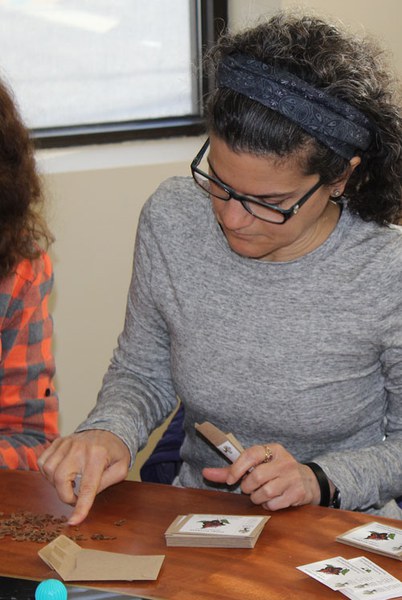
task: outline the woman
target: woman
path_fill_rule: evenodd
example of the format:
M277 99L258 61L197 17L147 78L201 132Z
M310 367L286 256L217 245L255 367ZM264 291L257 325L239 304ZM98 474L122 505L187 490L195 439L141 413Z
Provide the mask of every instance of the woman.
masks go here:
M37 460L39 455L58 436L58 403L53 384L54 364L51 348L52 323L48 310L48 300L52 285L52 269L50 260L44 249L53 240L39 212L43 199L40 181L36 169L33 151L28 132L22 121L10 92L4 83L0 82L0 422L0 468L38 470Z
M207 119L209 138L192 163L193 180L179 177L164 183L144 207L137 237L134 272L128 300L125 326L94 410L73 435L56 441L40 460L43 473L55 485L62 500L77 505L69 522L78 523L86 516L96 493L122 478L150 432L173 409L178 394L185 410L185 438L181 452L183 463L176 485L243 491L256 503L269 510L312 503L402 518L402 513L394 499L402 493L402 298L402 232L391 225L401 219L401 113L392 98L392 86L376 48L316 18L280 14L255 28L220 40L213 54L218 87L209 100ZM207 420L236 435L246 449L230 467L195 434L194 424ZM78 501L72 487L76 474L83 474Z

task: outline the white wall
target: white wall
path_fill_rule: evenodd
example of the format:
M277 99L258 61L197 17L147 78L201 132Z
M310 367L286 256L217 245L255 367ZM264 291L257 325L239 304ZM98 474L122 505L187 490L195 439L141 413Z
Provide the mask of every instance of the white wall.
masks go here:
M57 368L57 385L60 397L61 430L63 434L70 433L86 415L93 405L116 340L123 324L125 300L131 271L133 245L138 216L143 203L162 180L171 175L189 173L189 163L202 143L201 137L176 139L84 148L38 152L38 158L48 191L50 224L57 238L51 252L55 271L55 289L52 300L55 329L54 339ZM383 38L394 53L396 62L402 72L402 45L400 41L399 26L402 21L402 2L398 0L384 0L380 3L373 0L336 0L310 0L310 2L298 1L297 6L310 7L321 14L336 15L359 30L362 26ZM278 8L292 6L294 2L283 0L230 0L230 26L235 29L253 24L260 14L270 14Z

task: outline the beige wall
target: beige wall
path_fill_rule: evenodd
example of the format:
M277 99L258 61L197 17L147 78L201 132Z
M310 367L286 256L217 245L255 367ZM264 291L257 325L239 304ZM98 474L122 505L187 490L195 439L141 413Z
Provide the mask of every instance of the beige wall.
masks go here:
M160 182L170 175L189 174L189 162L200 146L201 138L179 139L39 152L38 159L48 189L50 223L57 238L52 251L56 281L52 302L55 327L55 353L57 364L57 384L60 396L61 430L63 434L69 433L86 415L94 403L102 378L123 323L125 300L131 272L132 252L138 215L144 201ZM397 63L402 71L402 45L399 34L399 26L402 20L402 2L398 0L385 0L378 2L371 0L311 0L297 4L314 9L321 14L335 15L357 28L363 27L381 36L392 49ZM253 24L260 14L271 13L278 8L292 6L296 3L284 0L229 0L231 28Z
M339 19L358 32L364 31L376 35L390 51L397 70L402 74L402 44L401 35L402 13L402 0L384 0L380 2L376 0L248 0L229 0L230 14L230 25L234 30L251 24L262 15L270 15L278 9L299 8L321 16Z
M43 159L43 169L47 168L46 183L50 201L49 220L57 240L51 250L55 274L55 289L52 299L55 333L54 340L57 363L57 381L61 404L61 426L63 433L71 431L86 415L94 401L118 335L123 325L125 302L131 271L133 247L138 216L143 203L161 181L173 174L189 174L189 162L201 143L198 139L179 140L131 144L123 147L106 147L79 149L63 157L70 162L70 168L66 170L62 155L59 160ZM114 153L120 154L120 160L113 159L115 164L108 167ZM82 167L91 160L91 169Z
M358 32L367 32L373 34L390 50L395 67L402 73L402 46L401 35L402 13L402 2L398 0L338 0L330 2L326 0L315 0L305 1L283 0L283 7L303 6L310 7L320 14L338 18Z
M134 240L139 213L144 202L161 181L170 176L189 174L189 162L199 149L202 139L194 138L179 139L41 152L38 155L41 169L45 174L45 182L49 199L49 223L57 239L51 251L55 275L55 287L51 302L55 328L54 345L57 369L56 382L60 398L60 422L62 434L70 433L85 417L95 402L102 379L123 324L126 298L131 272ZM141 463L149 452L149 448L139 457ZM152 439L153 446L157 442L158 432Z

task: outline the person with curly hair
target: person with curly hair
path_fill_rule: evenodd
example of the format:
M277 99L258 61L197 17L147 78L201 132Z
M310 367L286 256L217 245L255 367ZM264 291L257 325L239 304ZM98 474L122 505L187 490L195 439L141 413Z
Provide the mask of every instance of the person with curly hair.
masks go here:
M52 336L52 321L49 314L48 301L53 282L52 265L46 249L53 240L41 212L43 197L41 182L36 167L33 147L28 130L22 120L12 93L4 82L0 81L0 468L38 470L37 459L43 451L58 435L58 401L53 382L54 362L51 346Z
M183 404L185 438L180 452L183 463L174 485L242 492L267 510L312 504L402 518L402 511L395 499L402 495L402 230L396 225L402 217L402 112L395 95L396 86L375 43L355 36L320 18L282 12L255 27L233 35L224 33L210 57L215 70L216 88L208 101L206 118L209 137L191 164L192 178L177 177L164 182L144 206L137 234L133 277L128 298L125 325L94 409L73 435L58 439L41 457L41 471L55 485L61 500L76 505L69 523L79 523L86 517L97 492L125 477L138 449L145 445L149 433L171 412L179 396ZM237 435L245 449L231 466L223 466L220 456L196 435L195 424L206 421ZM77 474L82 476L78 499L72 485Z

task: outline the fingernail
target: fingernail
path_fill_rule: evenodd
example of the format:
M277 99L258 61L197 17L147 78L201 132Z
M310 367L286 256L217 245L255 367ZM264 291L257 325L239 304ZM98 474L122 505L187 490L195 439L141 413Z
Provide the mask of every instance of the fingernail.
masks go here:
M81 481L81 474L77 474L74 480L73 485L75 495L78 496L80 491Z

